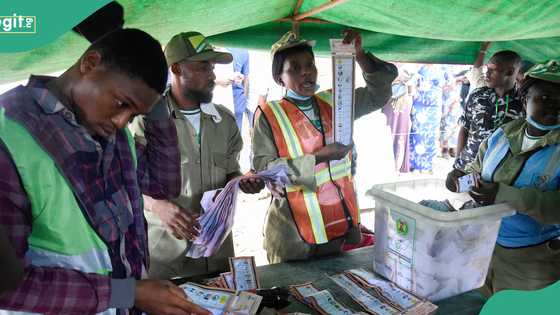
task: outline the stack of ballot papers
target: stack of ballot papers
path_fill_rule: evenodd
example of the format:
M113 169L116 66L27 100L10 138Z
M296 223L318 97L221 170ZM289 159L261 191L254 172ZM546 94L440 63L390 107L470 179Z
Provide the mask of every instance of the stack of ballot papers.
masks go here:
M363 307L365 311L371 314L384 314L391 315L395 314L414 315L430 315L436 312L437 306L429 301L416 296L406 291L389 281L384 279L377 275L364 269L352 269L340 274L333 275L328 277L347 292L352 298L356 302Z
M311 283L306 283L290 286L290 292L297 300L306 305L314 311L322 315L351 315L360 314L383 315L431 315L436 312L437 306L427 300L423 299L408 292L397 286L393 283L371 272L364 269L352 269L339 274L327 276L346 292L362 309L360 311L354 310L342 304L338 299L341 295L335 296L327 290L320 290Z
M284 187L291 182L288 175L288 170L286 166L282 165L278 165L256 174L243 176L238 177L229 181L223 189L208 191L204 193L201 203L204 213L197 219L201 227L199 236L192 242L188 244L186 256L192 258L210 257L218 250L231 231L233 225L238 191L239 191L239 182L243 179L250 177L262 179L273 194L278 193L279 187Z
M319 290L311 283L305 283L303 284L290 286L290 293L299 301L303 303L316 312L322 315L343 315L366 314L361 312L356 312L348 308L335 299L328 290Z
M257 313L262 297L248 292L239 292L223 289L213 288L191 283L185 283L179 287L181 287L192 302L208 310L214 315L230 314L241 315L252 315Z

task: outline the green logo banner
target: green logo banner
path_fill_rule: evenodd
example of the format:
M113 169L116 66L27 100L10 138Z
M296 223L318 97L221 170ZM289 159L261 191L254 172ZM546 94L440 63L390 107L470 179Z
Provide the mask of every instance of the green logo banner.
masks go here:
M25 51L40 47L55 40L61 36L92 13L109 2L111 0L57 0L53 1L37 0L2 0L0 3L0 53L15 52Z

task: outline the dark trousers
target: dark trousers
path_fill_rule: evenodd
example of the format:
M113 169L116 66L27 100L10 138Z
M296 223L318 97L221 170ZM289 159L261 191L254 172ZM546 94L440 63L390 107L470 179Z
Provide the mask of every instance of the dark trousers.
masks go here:
M560 279L560 250L557 246L560 241L554 239L554 241L534 246L521 248L507 248L497 245L494 251L491 264L483 291L484 294L491 295L499 291L507 289L524 290L535 290L543 288L554 283Z

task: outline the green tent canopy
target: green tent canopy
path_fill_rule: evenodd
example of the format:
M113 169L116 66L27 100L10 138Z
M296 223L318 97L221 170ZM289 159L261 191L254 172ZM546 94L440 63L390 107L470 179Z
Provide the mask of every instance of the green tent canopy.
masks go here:
M355 28L362 32L364 47L383 59L404 62L455 63L466 64L473 63L482 41L493 41L488 56L497 50L511 49L519 53L523 58L534 62L560 57L560 1L482 0L459 1L453 0L414 1L408 0L333 0L208 0L204 1L184 0L118 0L125 8L125 26L144 29L165 44L177 32L195 30L207 35L214 44L227 47L242 47L267 50L285 32L292 29L294 13L298 20L300 36L317 41L316 54L328 54L328 39L339 37L344 28ZM108 1L92 1L86 12L76 14L59 36L48 43L30 50L16 53L0 53L0 82L8 82L26 78L31 73L42 74L64 69L70 66L89 45L84 39L67 30ZM57 7L55 11L62 11L67 17L71 6L64 8L56 2L44 2Z

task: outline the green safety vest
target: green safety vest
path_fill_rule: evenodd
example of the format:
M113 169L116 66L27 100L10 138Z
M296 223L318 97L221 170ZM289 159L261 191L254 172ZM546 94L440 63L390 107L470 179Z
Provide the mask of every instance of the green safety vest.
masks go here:
M22 125L6 117L4 108L0 108L0 137L12 158L31 204L32 220L32 230L27 242L29 246L26 256L34 266L55 267L78 270L85 273L94 273L108 276L112 269L111 259L106 245L88 222L80 207L71 187L51 157ZM133 138L125 128L133 156L135 152ZM28 314L28 313L0 311L0 315L7 314ZM116 314L116 309L110 309L100 314Z

